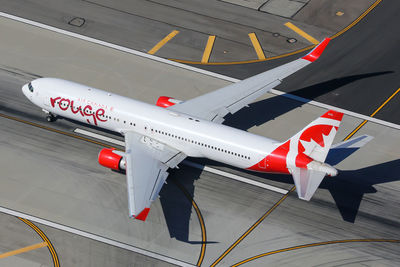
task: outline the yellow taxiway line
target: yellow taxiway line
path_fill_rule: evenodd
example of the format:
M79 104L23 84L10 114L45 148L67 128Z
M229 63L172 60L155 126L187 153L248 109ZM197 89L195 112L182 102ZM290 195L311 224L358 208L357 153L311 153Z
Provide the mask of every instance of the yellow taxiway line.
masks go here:
M34 224L28 220L23 218L18 217L19 221L20 220L32 228L42 239L47 245L48 248L53 260L54 267L60 267L58 256L51 242L41 229L39 228Z
M263 60L258 59L256 60L235 61L229 62L212 62L204 63L202 64L212 65L229 65L244 64L248 64L265 61L273 60L286 57L306 51L311 49L315 47L315 44L312 45L304 48L291 52L283 54L277 56L269 57ZM353 27L358 23L366 16L379 4L384 0L376 0L370 7L355 20L353 22L343 29L330 37L332 39L336 38L346 32ZM203 63L196 61L191 61L187 60L175 59L170 58L169 60L181 63L196 65L197 64L201 64Z
M395 96L400 92L400 88L398 88L392 95L381 104L370 116L370 117L374 117L377 113L378 112ZM352 131L344 140L348 140L349 139L358 131L369 121L365 120Z
M270 214L287 198L289 194L295 190L295 186L293 186L288 193L281 197L281 199L277 202L260 218L241 236L216 260L211 264L211 267L215 266L233 250L236 246L254 230L260 223L264 221L266 217Z
M207 63L208 63L210 56L215 40L216 36L211 35L211 36L208 37L208 39L203 55L201 62L202 64Z
M169 41L176 36L179 32L180 31L174 30L153 47L152 49L148 51L148 55L149 54L153 55L154 54L163 46Z
M45 247L47 246L47 242L43 242L41 243L40 243L32 245L18 249L1 254L0 255L0 259L1 259L12 256L27 252L33 250L40 248Z
M288 22L284 24L286 26L310 42L314 44L319 44L319 41L314 38L296 26L290 22Z
M255 33L249 33L248 35L257 54L259 60L265 60L266 58L262 48Z
M261 254L255 256L244 260L237 263L231 266L232 267L236 267L254 260L263 257L284 252L296 250L306 248L320 246L332 244L346 243L363 242L381 242L396 243L400 242L400 240L382 239L351 239L347 240L338 240L322 242L308 244L297 246L282 249L276 250Z

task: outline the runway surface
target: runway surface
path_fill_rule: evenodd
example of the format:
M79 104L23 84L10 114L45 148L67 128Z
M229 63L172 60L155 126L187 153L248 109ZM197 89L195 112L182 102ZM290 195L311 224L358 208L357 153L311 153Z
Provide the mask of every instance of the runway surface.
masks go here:
M97 130L62 119L54 123L46 123L42 111L28 102L20 90L23 84L37 76L54 76L69 79L148 102L154 102L159 95L169 95L185 99L227 85L227 81L138 57L1 18L0 31L5 38L0 47L2 66L0 73L1 148L3 156L0 162L2 173L0 199L1 206L41 218L47 221L81 230L93 235L154 252L178 261L207 266L215 264L227 266L264 253L289 247L326 241L342 240L347 242L321 246L307 246L294 252L284 252L251 260L248 265L298 265L299 261L307 265L333 265L356 264L398 266L400 245L389 240L396 241L400 232L399 201L399 131L368 122L355 135L368 134L374 136L373 141L335 166L341 171L338 177L325 180L311 202L299 201L295 193L285 195L185 166L171 172L169 182L162 190L160 200L155 202L146 223L128 219L125 176L108 170L96 164L98 151L105 145L100 141L73 134L77 127L121 140L121 136ZM268 95L226 122L230 125L279 140L288 138L309 122L324 112L321 108L300 103L286 98ZM81 237L39 225L53 243L62 265L71 266L82 260L83 264L101 266L126 266L136 260L159 266L166 263L111 246L94 242L95 249L74 254L77 244L82 244ZM291 177L248 173L210 162L205 162L210 166L288 190L293 186ZM335 142L345 139L362 121L346 115ZM50 255L37 250L38 255L34 257L27 254L12 257L19 261L27 260L46 265L52 265ZM25 239L17 235L10 245L2 245L2 252L32 244L39 240ZM95 258L97 254L109 255L122 252L123 257L112 257L102 262ZM6 225L16 225L14 220L0 215ZM72 245L57 242L58 238L62 240L70 236ZM349 242L353 239L361 239L366 242ZM6 234L19 233L18 228ZM387 240L378 244L374 239ZM326 58L321 58L321 64L326 64Z

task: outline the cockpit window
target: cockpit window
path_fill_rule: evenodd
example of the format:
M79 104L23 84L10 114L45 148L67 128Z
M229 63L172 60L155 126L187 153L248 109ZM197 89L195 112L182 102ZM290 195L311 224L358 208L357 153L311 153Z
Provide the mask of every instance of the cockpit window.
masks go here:
M28 86L30 92L33 92L34 90L34 89L31 83L29 83Z

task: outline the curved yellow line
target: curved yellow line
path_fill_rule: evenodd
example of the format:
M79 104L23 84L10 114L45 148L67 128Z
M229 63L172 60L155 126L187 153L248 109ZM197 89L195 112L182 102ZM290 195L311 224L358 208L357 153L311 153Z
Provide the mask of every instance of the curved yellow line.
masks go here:
M20 217L16 217L20 220L29 226L41 237L43 241L47 243L47 246L51 254L53 261L54 267L59 267L60 265L58 257L56 252L52 244L45 234L44 234L42 230L40 229L34 224L28 220Z
M211 267L214 267L224 258L247 236L273 211L288 197L289 193L293 192L295 188L297 187L293 186L288 193L281 197L281 199L277 202L260 218L243 234L216 260L211 264Z
M276 56L263 59L249 60L245 61L227 62L210 62L204 63L197 61L192 61L177 59L169 59L169 60L177 62L186 64L201 65L227 65L244 64L262 62L272 60L289 56L300 53L313 48L316 45L312 45L302 49ZM332 39L333 39L341 35L353 27L362 19L375 8L378 4L382 2L384 0L376 0L373 4L356 19L351 23L343 29L330 37Z
M320 246L332 244L344 243L359 242L382 242L399 243L400 241L400 240L390 239L349 239L347 240L338 240L322 242L306 244L304 245L295 246L268 252L254 256L239 262L231 266L232 267L236 267L254 260L263 257L270 255L286 252L300 249L305 248Z
M205 256L207 238L206 233L206 229L203 217L202 216L201 212L197 204L184 187L184 186L174 179L171 179L178 187L183 192L186 197L191 203L196 212L201 228L202 240L202 245L200 253L196 266L201 266Z

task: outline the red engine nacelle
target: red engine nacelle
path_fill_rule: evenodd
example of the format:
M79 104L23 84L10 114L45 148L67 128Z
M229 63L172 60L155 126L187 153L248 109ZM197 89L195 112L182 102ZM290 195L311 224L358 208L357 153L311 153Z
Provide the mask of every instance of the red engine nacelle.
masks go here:
M183 102L182 100L178 100L171 97L165 96L160 96L157 101L156 104L158 106L164 108L166 108Z
M115 170L119 171L124 170L126 169L125 164L125 159L124 157L113 152L116 148L104 148L99 152L98 159L99 164L105 167Z

